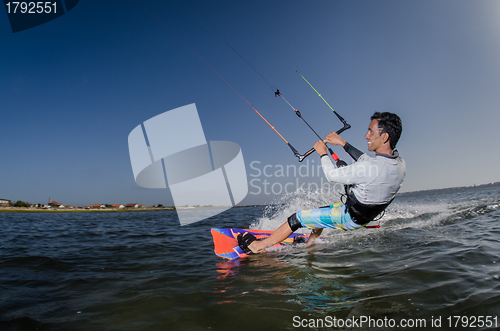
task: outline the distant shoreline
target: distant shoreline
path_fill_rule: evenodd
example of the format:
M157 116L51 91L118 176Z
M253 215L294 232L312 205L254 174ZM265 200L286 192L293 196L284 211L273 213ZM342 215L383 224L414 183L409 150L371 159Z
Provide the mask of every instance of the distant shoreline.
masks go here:
M103 208L99 209L95 208L52 208L30 207L0 207L0 213L77 213L100 212L130 212L153 211L176 210L182 210L186 209L193 210L199 209L218 208L229 208L231 207L213 206L208 207L156 207L150 208L146 207L136 208ZM243 206L232 206L232 208L237 207L241 207L258 206L256 205L245 205Z
M171 210L175 210L175 207L146 208L124 208L120 209L116 208L89 209L79 208L60 208L56 209L52 208L42 208L34 207L36 208L24 207L0 207L0 213L76 213L99 212L129 212L152 211Z

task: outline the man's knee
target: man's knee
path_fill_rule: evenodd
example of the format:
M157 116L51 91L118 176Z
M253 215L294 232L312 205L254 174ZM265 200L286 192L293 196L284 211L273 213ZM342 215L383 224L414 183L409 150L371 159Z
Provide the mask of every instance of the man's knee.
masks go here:
M292 231L294 232L298 229L302 227L302 225L300 222L300 221L296 215L296 213L293 213L287 220L289 225Z

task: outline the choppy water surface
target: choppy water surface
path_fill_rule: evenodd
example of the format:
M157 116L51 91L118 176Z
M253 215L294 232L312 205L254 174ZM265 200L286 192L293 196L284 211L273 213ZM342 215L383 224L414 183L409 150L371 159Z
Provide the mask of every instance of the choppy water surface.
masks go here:
M326 243L309 248L280 250L235 261L222 260L213 254L210 227L246 227L274 229L284 221L284 217L301 208L325 204L313 195L290 197L277 207L247 207L235 208L203 222L181 227L177 223L175 211L115 213L0 214L0 330L255 330L329 329L376 330L393 330L412 329L399 324L404 321L415 329L455 329L450 327L466 325L485 330L500 326L500 184L478 187L400 194L387 211L379 229L364 229L351 232L325 230ZM357 321L352 328L333 326L334 318L336 322ZM362 318L371 319L374 324L359 324ZM455 316L466 316L458 324Z

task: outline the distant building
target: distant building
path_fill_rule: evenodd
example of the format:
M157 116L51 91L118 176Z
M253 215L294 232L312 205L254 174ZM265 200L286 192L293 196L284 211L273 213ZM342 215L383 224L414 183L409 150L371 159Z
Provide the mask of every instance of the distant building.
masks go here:
M5 199L0 199L0 207L7 207L11 205L11 200Z
M48 205L50 206L48 207L57 208L63 208L64 206L60 203L56 201L50 201Z
M105 208L105 205L103 204L95 204L91 207L94 208Z
M125 207L126 208L139 208L140 205L135 203L128 203L130 204L126 204Z
M124 208L126 207L122 204L112 204L111 206L114 208L121 208L119 209Z
M51 198L49 198L49 202L47 206L47 208L63 208L64 206L60 203L56 201L52 201Z

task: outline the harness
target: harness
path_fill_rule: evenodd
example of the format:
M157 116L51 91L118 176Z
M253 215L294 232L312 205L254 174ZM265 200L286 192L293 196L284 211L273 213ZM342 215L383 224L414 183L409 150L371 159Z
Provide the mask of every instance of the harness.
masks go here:
M395 198L391 199L388 203L382 204L365 204L358 201L358 200L352 192L349 185L346 185L346 199L345 203L347 210L351 216L354 222L361 225L366 224L372 221L379 215L384 212L387 207Z

